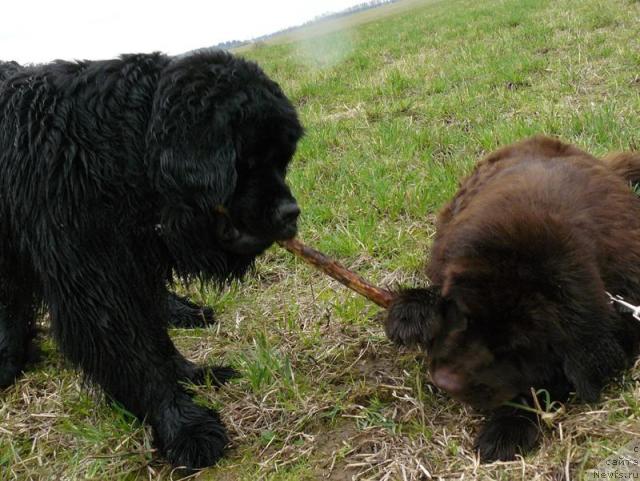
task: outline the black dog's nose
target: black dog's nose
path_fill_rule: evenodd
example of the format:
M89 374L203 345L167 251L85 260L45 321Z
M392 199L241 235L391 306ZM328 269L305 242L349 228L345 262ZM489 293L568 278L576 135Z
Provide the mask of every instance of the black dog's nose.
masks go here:
M296 202L292 201L288 201L281 204L276 208L275 215L275 219L278 224L284 226L296 223L297 219L300 214L300 209Z

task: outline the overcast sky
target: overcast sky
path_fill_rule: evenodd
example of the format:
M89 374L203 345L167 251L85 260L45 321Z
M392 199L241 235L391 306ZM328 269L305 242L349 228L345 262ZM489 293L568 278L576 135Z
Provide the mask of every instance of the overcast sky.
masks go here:
M56 59L100 59L113 57L121 53L161 51L172 55L197 48L214 45L222 41L248 39L302 23L322 13L340 11L364 0L176 0L168 2L164 0L105 0L101 1L81 0L6 0L1 2L0 43L0 60L15 60L22 63L44 62Z

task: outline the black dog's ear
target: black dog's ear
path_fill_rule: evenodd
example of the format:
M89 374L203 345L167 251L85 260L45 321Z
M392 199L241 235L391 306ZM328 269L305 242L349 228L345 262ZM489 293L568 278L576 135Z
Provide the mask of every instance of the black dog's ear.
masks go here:
M236 166L236 145L230 120L222 113L209 110L203 111L199 109L191 110L193 103L189 100L190 96L172 97L163 103L158 101L148 139L148 172L157 191L173 202L187 202L199 207L203 211L212 210L215 206L225 204L235 190L237 177Z
M236 170L237 124L242 115L248 97L238 86L234 76L234 59L230 55L220 54L214 58L196 55L176 58L162 71L154 93L147 135L147 168L153 184L161 195L197 206L207 210L226 202L235 191L237 175Z
M390 340L399 345L408 346L413 346L417 345L424 348L428 347L434 336L438 325L437 320L441 300L438 287L433 286L426 289L411 289L401 290L388 309L385 321L385 331Z
M166 231L183 230L185 225L192 223L196 219L208 214L212 216L229 203L236 189L237 177L235 162L235 151L230 138L221 137L218 142L211 142L209 149L199 148L186 142L164 147L161 151L156 165L148 170L153 177L152 181L156 191L163 201L161 205L160 221Z
M236 153L233 136L225 129L220 129L216 134L198 138L186 135L176 135L173 141L165 139L158 156L158 162L155 172L154 184L161 193L170 198L177 198L183 200L190 199L204 211L226 203L232 195L235 190L237 180L236 163Z

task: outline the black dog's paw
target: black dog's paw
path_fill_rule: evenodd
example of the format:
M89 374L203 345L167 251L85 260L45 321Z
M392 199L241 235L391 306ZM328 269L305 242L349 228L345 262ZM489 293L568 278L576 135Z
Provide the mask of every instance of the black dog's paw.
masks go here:
M418 345L426 347L433 337L433 320L438 299L437 293L432 289L408 289L400 292L387 310L387 316L385 320L385 332L389 339L398 345L407 346L413 346Z
M197 366L193 372L189 379L193 384L200 385L207 384L208 382L215 387L219 387L227 383L229 380L240 377L240 372L229 366L219 366L214 365L210 366Z
M205 327L215 323L215 316L212 308L205 306L201 306L191 301L187 298L170 292L168 301L169 305L170 317L169 322L172 327L181 328L188 328Z
M229 442L225 429L217 413L203 408L201 412L190 412L186 422L181 425L171 440L159 449L172 466L185 468L189 470L197 470L214 465L224 454L225 448Z
M185 309L176 315L172 315L170 322L171 326L177 328L185 328L187 329L201 327L206 327L215 323L215 317L213 309L207 306L203 306L196 309L188 310L190 309Z
M510 415L495 416L487 421L476 439L475 448L479 453L482 462L503 461L515 460L517 454L525 455L533 450L538 444L540 437L540 429L535 415L528 413L514 413Z
M0 353L0 389L3 389L13 384L18 377L22 374L24 365L11 359L4 357Z
M26 346L26 352L21 351L17 353L11 353L8 347L4 346L0 342L0 389L3 389L13 384L24 372L27 368L27 364L34 363L38 360L35 356L39 353L39 349L31 343ZM0 341L2 341L2 332L0 332Z

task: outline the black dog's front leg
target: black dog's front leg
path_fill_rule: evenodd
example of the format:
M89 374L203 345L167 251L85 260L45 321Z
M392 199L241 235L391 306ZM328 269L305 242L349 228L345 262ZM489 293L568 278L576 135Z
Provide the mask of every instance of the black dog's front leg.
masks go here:
M171 327L189 328L202 327L211 324L215 322L213 309L206 306L200 306L191 301L186 297L180 296L170 291L167 296L170 324ZM214 386L219 387L226 383L231 379L239 377L239 373L234 369L228 366L222 365L200 365L194 364L182 357L177 360L177 368L183 380L198 385L209 383Z
M406 346L418 346L426 348L434 337L435 319L439 298L439 289L435 287L425 289L408 289L400 291L388 309L385 321L385 331L390 340L399 345Z
M21 373L29 359L29 355L33 353L32 340L35 334L35 308L31 300L31 293L26 286L23 291L28 295L12 295L5 290L0 289L0 389L9 386ZM4 280L0 278L0 285Z
M153 428L155 444L172 465L199 468L212 465L221 457L228 440L223 424L215 411L196 404L182 386L186 372L192 365L176 350L165 328L168 313L165 300L167 295L162 278L154 278L154 274L137 269L142 263L137 263L128 254L126 245L119 248L114 240L109 245L124 256L117 260L113 252L91 251L81 258L71 258L50 267L44 280L46 301L50 308L53 332L65 356L91 379L102 387L106 394L141 419L145 419ZM74 276L70 276L56 271L58 265L72 265ZM79 252L66 249L67 256Z

